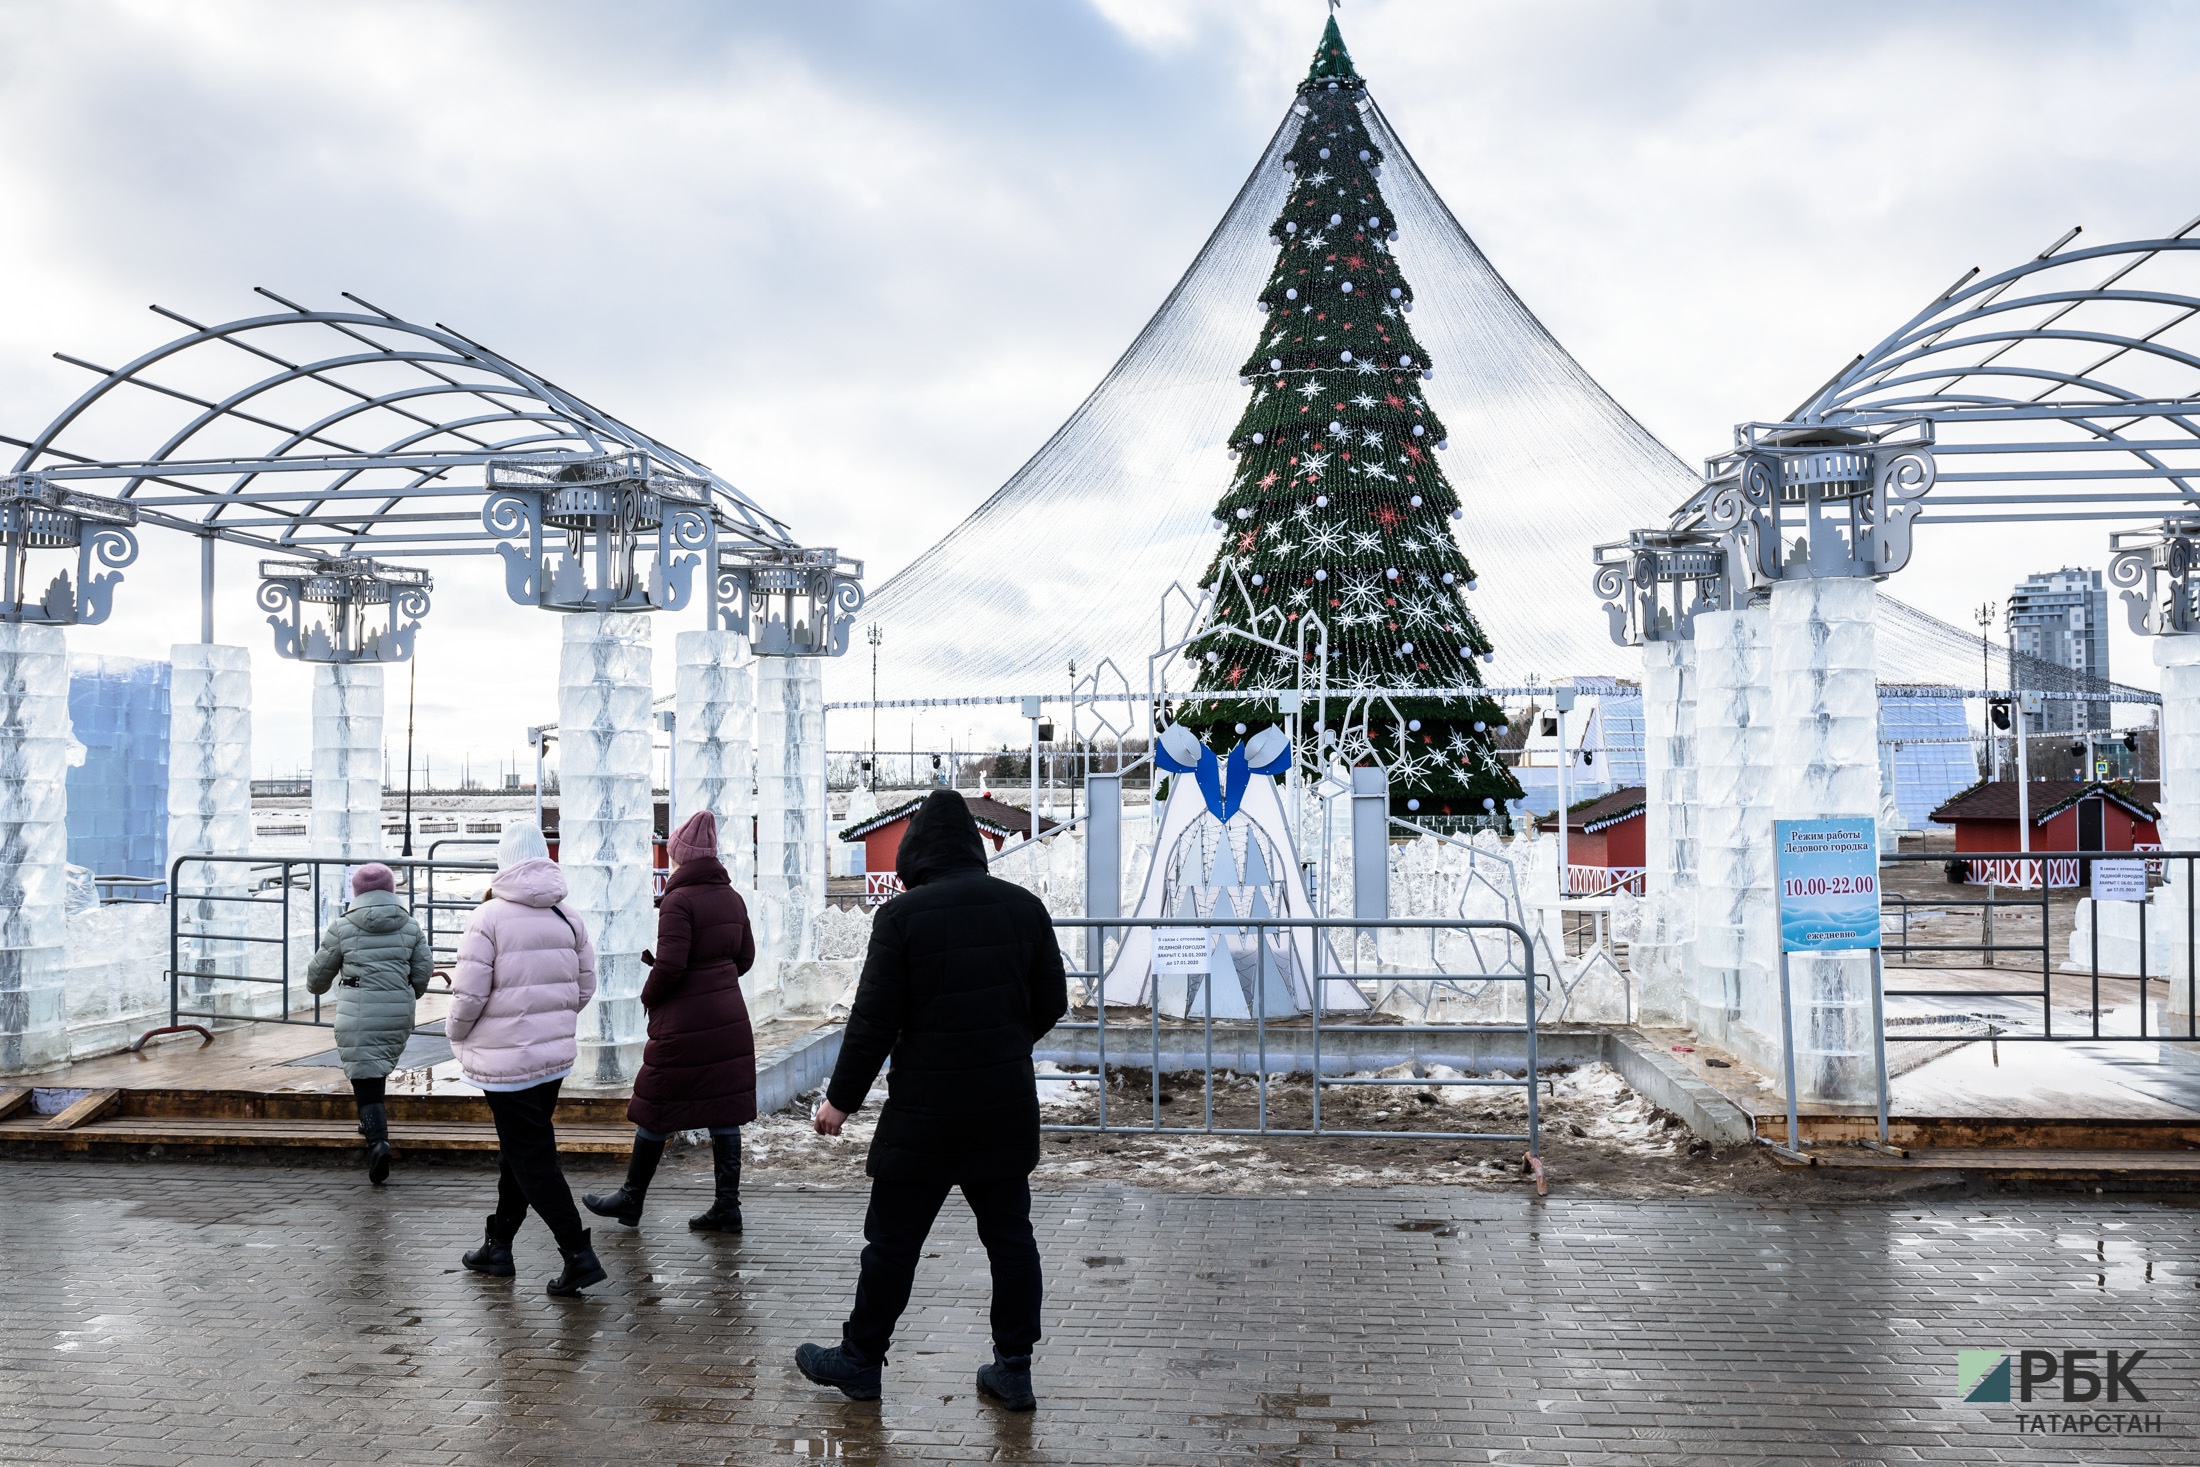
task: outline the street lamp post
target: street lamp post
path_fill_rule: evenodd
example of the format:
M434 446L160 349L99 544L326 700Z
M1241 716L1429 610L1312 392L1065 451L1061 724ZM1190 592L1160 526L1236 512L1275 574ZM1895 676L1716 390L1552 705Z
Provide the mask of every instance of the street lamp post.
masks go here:
M877 736L879 647L882 641L882 628L874 621L867 629L866 638L872 652L872 706L871 710L870 787L871 792L875 797L877 784L878 742Z

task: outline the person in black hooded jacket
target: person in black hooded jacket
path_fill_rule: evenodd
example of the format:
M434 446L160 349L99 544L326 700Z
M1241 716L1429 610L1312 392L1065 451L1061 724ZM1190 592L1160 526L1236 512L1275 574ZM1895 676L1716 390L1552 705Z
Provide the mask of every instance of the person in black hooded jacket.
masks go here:
M978 1391L1014 1410L1033 1409L1029 1354L1040 1337L1042 1272L1030 1220L1029 1179L1040 1153L1039 1115L1031 1049L1068 1009L1064 967L1049 915L1035 894L987 875L983 840L961 794L935 790L911 821L897 856L897 873L907 891L879 909L838 1061L814 1124L821 1134L837 1135L890 1056L888 1092L866 1163L873 1182L855 1303L837 1348L803 1344L795 1355L802 1374L858 1400L876 1399L894 1325L906 1306L924 1241L949 1191L960 1186L992 1263L994 1362L979 1371Z

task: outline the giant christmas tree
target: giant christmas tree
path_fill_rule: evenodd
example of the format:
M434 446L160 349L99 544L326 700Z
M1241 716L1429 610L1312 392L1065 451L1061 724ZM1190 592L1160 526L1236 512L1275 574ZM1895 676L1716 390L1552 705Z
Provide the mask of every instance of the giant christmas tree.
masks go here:
M1206 633L1188 649L1202 667L1196 691L1176 714L1220 751L1279 717L1272 700L1233 696L1233 692L1300 686L1299 652L1276 652L1228 632L1237 627L1297 647L1300 619L1317 615L1329 630L1330 720L1347 762L1388 766L1393 813L1418 820L1490 815L1522 792L1492 745L1504 717L1494 698L1455 691L1482 686L1477 666L1491 647L1464 599L1474 576L1450 529L1459 504L1435 457L1446 432L1419 388L1431 365L1407 324L1413 294L1387 245L1397 234L1376 176L1383 158L1362 121L1363 89L1332 17L1299 95L1304 117L1288 157L1293 187L1271 231L1280 253L1259 302L1269 321L1242 373L1255 390L1229 441L1238 467L1216 511L1224 537L1201 585L1214 588L1217 606ZM1431 691L1367 698L1374 689ZM1302 733L1318 739L1309 708Z

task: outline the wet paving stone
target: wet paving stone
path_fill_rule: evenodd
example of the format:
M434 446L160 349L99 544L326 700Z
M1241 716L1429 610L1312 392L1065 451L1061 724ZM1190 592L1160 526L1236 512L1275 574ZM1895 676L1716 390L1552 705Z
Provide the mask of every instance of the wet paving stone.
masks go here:
M1455 1463L2200 1461L2200 1208L2166 1199L2039 1196L1796 1204L1730 1197L1641 1202L1399 1188L1307 1197L1162 1193L1115 1186L1042 1192L1036 1207L1050 1290L1035 1417L1008 1417L974 1398L972 1375L987 1353L985 1259L957 1202L943 1213L878 1404L857 1405L810 1386L790 1366L796 1343L834 1340L853 1282L864 1199L859 1190L753 1190L741 1238L689 1234L683 1220L704 1205L700 1177L660 1186L641 1230L595 1230L611 1279L579 1302L542 1294L556 1257L539 1223L521 1233L517 1281L469 1275L457 1255L478 1240L494 1177L449 1169L399 1176L381 1192L340 1171L174 1163L0 1161L0 1463L892 1463ZM2015 1407L1957 1401L1958 1349L2147 1349L2136 1373L2156 1435L2019 1435ZM2051 1386L2034 1413L2071 1412Z

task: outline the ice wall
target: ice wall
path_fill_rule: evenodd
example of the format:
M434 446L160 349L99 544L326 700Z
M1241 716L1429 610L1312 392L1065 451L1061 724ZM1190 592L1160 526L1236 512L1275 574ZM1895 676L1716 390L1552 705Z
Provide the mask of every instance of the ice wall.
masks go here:
M755 720L754 671L745 636L728 631L687 631L675 635L675 783L671 810L676 823L705 808L715 815L719 836L719 855L737 891L748 897L755 891L756 853L753 822L756 810L753 741Z
M774 981L765 965L803 963L816 959L816 919L825 902L827 810L822 671L821 659L806 657L763 657L756 662L755 758L757 801L756 931L759 953L756 997L769 998L764 990Z
M1877 817L1881 793L1877 743L1876 640L1876 585L1863 577L1781 580L1771 591L1769 656L1773 726L1773 803L1775 818ZM1869 955L1859 953L1836 956L1795 955L1790 959L1798 1090L1803 1099L1861 1104L1876 1097Z
M650 860L653 829L650 618L645 615L570 613L564 615L559 684L559 861L570 890L569 903L587 922L598 956L598 992L580 1016L575 1086L614 1086L629 1082L638 1070L646 1032L639 996L646 975L639 953L655 939Z
M309 820L310 851L316 856L339 856L355 862L374 859L383 855L382 782L384 667L375 663L313 665L312 732L312 805Z
M1645 823L1647 890L1637 939L1630 949L1630 965L1642 977L1639 1020L1652 1025L1683 1023L1685 976L1695 935L1698 870L1696 705L1698 697L1697 647L1689 640L1650 641L1643 646L1646 796Z
M1698 672L1697 731L1698 922L1688 996L1688 1022L1715 1043L1743 1046L1759 1064L1778 1051L1777 996L1773 989L1776 938L1772 896L1771 692L1767 667L1768 613L1762 608L1698 613L1695 624Z
M64 633L57 627L0 622L0 1074L46 1068L68 1059L65 958L67 935L64 889L67 846L65 775L72 741L68 707L69 673Z

